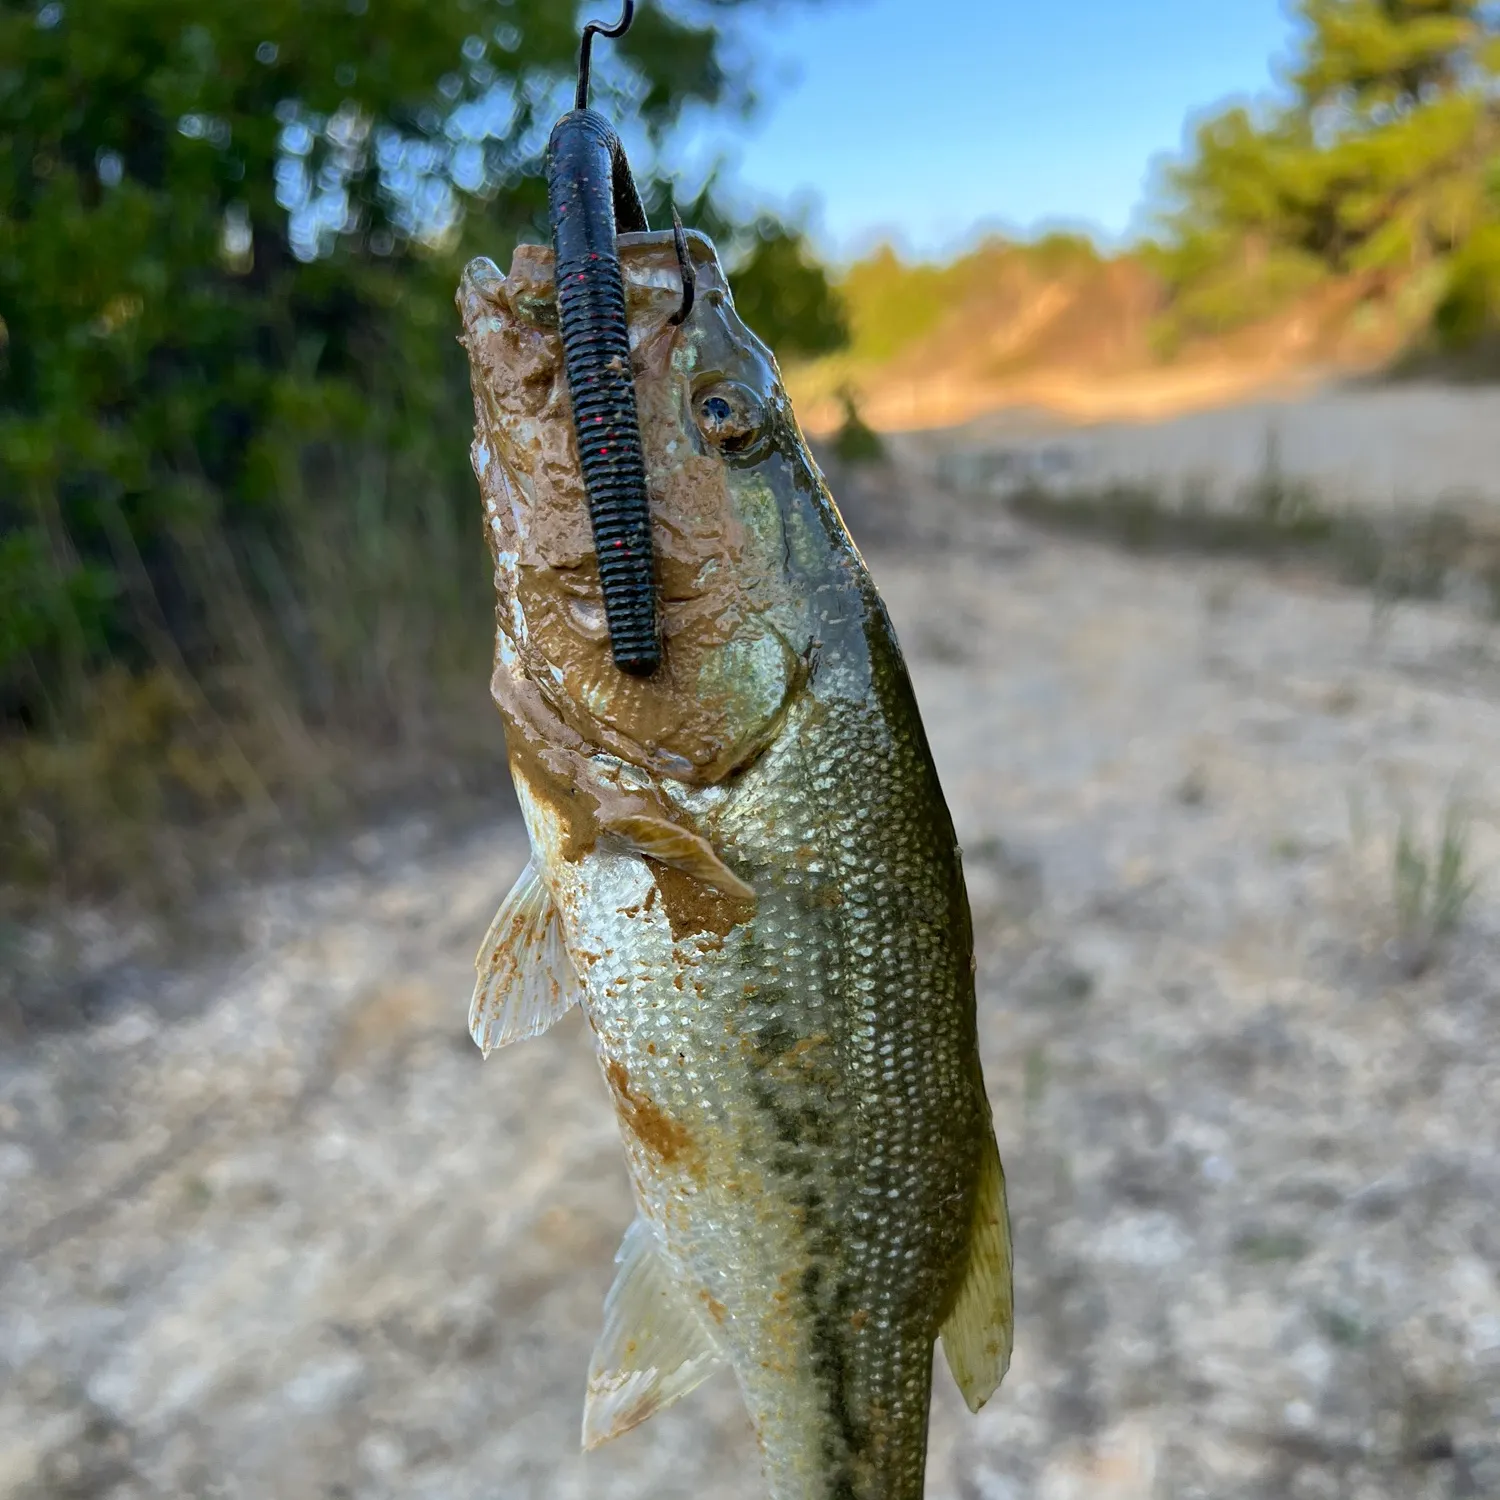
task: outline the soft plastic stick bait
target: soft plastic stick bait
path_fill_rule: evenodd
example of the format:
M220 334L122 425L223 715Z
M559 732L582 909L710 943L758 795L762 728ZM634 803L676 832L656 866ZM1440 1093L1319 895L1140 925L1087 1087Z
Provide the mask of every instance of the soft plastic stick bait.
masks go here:
M622 17L613 28L590 22L582 33L576 106L555 125L548 146L548 190L556 269L556 293L566 373L614 663L622 672L648 677L661 665L661 646L657 616L649 504L633 378L617 235L650 228L620 140L607 121L588 106L592 34L622 36L633 20L634 0L624 0ZM684 279L684 304L672 321L679 324L692 306L692 280L679 224L677 238Z

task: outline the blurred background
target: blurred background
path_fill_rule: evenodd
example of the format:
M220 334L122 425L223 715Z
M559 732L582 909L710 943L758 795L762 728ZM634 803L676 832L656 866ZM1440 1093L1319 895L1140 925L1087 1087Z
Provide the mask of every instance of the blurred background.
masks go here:
M929 1493L961 1500L1500 1496L1500 906L1500 6L1481 0L1073 0L1051 7L966 0L644 0L628 37L596 47L594 104L617 121L656 224L672 207L718 242L742 317L776 350L801 420L896 620L966 854L979 948L981 1035L1018 1234L1018 1357L1002 1395L974 1420L939 1373ZM526 855L488 685L493 600L468 452L473 417L452 295L465 260L549 240L541 152L572 91L580 24L616 12L554 0L275 0L210 7L173 0L17 0L0 11L0 1497L758 1496L753 1441L724 1378L594 1456L576 1454L584 1377L629 1200L614 1126L577 1017L483 1067L464 1030L470 956Z

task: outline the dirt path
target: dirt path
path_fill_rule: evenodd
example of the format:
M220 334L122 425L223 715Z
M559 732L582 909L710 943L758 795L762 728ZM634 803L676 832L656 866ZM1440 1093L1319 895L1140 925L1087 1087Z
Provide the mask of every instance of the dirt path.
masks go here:
M1407 384L1390 386L1329 384L1313 391L1289 389L1281 399L1263 397L1181 414L1142 413L1143 420L1088 421L1038 409L991 412L958 428L908 439L917 449L987 457L997 488L1028 482L1063 490L1097 491L1118 485L1152 486L1173 502L1189 496L1222 503L1242 495L1275 468L1283 481L1307 487L1321 509L1399 509L1474 502L1500 506L1500 388Z
M1142 560L1032 534L934 495L920 497L918 534L870 555L904 642L964 846L980 940L981 1032L1018 1235L1018 1357L1002 1395L975 1420L938 1376L929 1493L938 1500L1229 1500L1478 1496L1500 1494L1500 838L1500 641L1469 617L1430 606L1375 619L1364 596L1268 579L1248 566ZM0 1496L487 1500L756 1499L753 1441L725 1377L594 1456L576 1452L583 1380L628 1203L622 1156L579 1022L482 1063L464 1031L470 955L524 855L518 827L503 822L459 844L326 881L246 895L254 941L229 964L182 974L90 1029L43 1039L0 1059ZM1470 799L1473 861L1488 871L1451 943L1417 980L1393 956L1392 839L1399 808L1410 807L1425 835L1455 785Z

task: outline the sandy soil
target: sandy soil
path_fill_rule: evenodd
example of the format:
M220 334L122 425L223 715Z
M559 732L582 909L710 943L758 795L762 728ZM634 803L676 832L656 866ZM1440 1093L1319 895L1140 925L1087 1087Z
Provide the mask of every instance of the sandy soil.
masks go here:
M1286 480L1310 486L1324 508L1381 508L1500 502L1500 387L1331 385L1310 392L1284 391L1281 395L1145 420L1082 422L1040 407L985 414L954 430L912 439L918 450L966 458L998 493L1020 482L1039 482L1058 489L1097 490L1116 484L1152 485L1173 499L1193 494L1210 500L1229 501L1261 480L1273 464Z
M920 490L902 511L875 489L850 508L901 634L966 853L980 945L981 1034L1018 1237L1018 1356L1000 1397L971 1419L942 1371L935 1392L929 1493L940 1500L1327 1500L1500 1495L1500 890L1483 879L1458 930L1417 979L1396 939L1391 843L1403 807L1424 836L1455 789L1468 800L1475 867L1493 871L1500 853L1500 641L1476 619L1433 605L1374 616L1367 597L1240 566L1129 558L1020 530L995 511ZM372 834L340 875L243 892L234 903L244 942L228 956L113 995L97 1025L31 1040L0 1059L0 1494L15 1500L247 1497L439 1500L759 1496L752 1442L731 1381L721 1377L626 1438L586 1458L576 1452L584 1375L630 1204L606 1095L577 1019L483 1064L464 1031L471 953L525 855L518 825L502 817L457 843Z

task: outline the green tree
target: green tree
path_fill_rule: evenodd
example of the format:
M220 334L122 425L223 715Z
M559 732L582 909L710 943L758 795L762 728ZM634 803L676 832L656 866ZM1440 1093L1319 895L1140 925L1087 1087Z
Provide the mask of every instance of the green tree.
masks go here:
M848 342L849 332L845 311L822 266L813 257L803 231L773 215L762 214L752 223L732 264L731 279L736 307L744 321L782 358L809 358L836 350Z
M1291 103L1259 114L1235 107L1200 126L1187 162L1168 171L1163 268L1179 293L1179 311L1191 325L1214 327L1259 315L1326 275L1363 274L1379 283L1444 260L1499 214L1494 167L1500 147L1500 8L1486 0L1300 0L1296 13L1301 34L1298 55L1287 76Z
M174 555L174 538L220 526L259 537L302 484L291 472L318 443L370 440L400 450L440 424L455 467L463 463L463 369L451 336L454 269L473 249L504 257L517 239L547 237L540 153L575 69L579 22L573 6L550 0L291 0L206 7L193 0L56 0L0 8L0 15L0 453L1 695L12 714L38 714L61 657L79 664L107 651L149 653L137 606L165 611L174 641L190 645L205 603ZM645 3L626 38L598 49L596 103L658 139L685 106L743 104L748 85L726 72L713 14L753 0L713 0L692 19ZM146 579L155 603L131 602L130 578Z
M429 711L448 641L461 640L482 676L486 585L466 464L471 409L451 298L461 261L480 250L504 260L518 240L548 238L542 155L553 120L571 104L581 7L552 0L268 0L250 6L181 0L0 0L0 557L0 736L77 733L97 715L105 668L189 686L153 699L214 720L263 711L286 741L358 711L366 741L400 719L415 733L432 733ZM686 106L733 110L749 102L751 80L730 71L718 22L760 0L644 0L628 35L596 48L594 103L654 147ZM582 8L613 20L618 0ZM444 614L461 608L463 628L445 632Z

